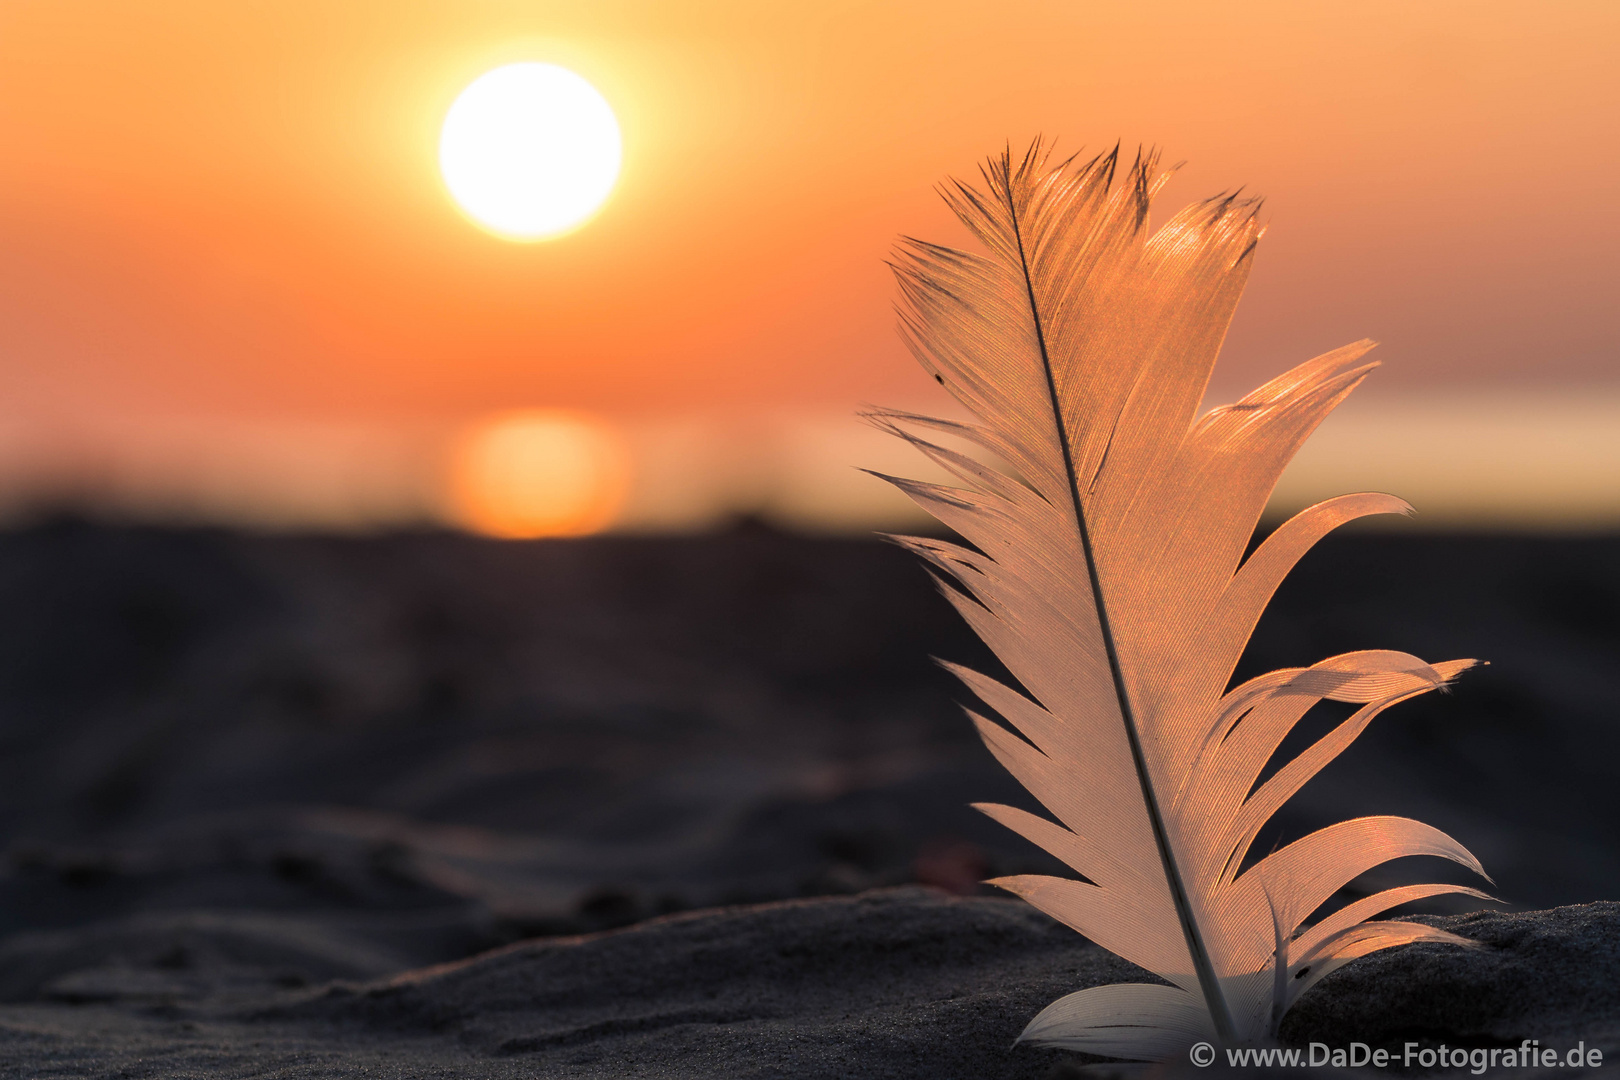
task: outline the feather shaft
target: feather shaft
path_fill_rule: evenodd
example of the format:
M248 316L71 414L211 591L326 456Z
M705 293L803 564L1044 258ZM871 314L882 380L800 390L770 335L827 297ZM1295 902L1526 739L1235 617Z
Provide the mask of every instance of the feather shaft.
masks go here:
M1142 745L1141 736L1120 660L1099 574L1072 449L1029 263L1015 198L1011 198L1011 155L1002 158L1002 181L1009 195L1010 220L1057 435L1105 652L1127 739L1149 817L1150 826L1201 991L1222 1044L1235 1044L1236 1031L1222 987L1193 909L1189 893L1175 855ZM1146 193L1139 194L1140 226L1145 221ZM1145 184L1145 174L1138 169L1138 184Z

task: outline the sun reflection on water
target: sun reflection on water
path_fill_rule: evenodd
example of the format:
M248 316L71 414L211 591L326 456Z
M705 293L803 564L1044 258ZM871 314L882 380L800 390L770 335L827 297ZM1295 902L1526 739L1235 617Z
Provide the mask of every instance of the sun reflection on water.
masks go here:
M603 421L582 413L559 410L530 410L492 415L468 429L453 448L450 475L451 509L456 522L478 533L509 539L586 535L612 524L624 502L630 479L630 456L619 433Z

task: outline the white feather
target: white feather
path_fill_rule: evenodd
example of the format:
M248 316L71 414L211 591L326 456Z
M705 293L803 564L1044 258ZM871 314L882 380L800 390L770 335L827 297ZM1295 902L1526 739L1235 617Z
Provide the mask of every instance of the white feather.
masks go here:
M1151 154L1118 179L1115 155L1052 166L1037 146L1019 163L1006 154L985 166L983 190L955 183L944 196L985 250L981 255L908 240L897 261L903 332L921 364L978 419L970 424L884 411L870 417L949 471L961 488L888 478L968 543L898 537L952 582L943 591L1023 689L947 664L1008 727L970 713L991 752L1056 819L988 803L978 808L1062 860L1086 880L1024 875L993 882L1169 983L1094 987L1060 999L1031 1021L1021 1040L1147 1061L1176 1055L1201 1037L1229 1044L1267 1039L1287 1007L1327 972L1364 953L1414 940L1464 940L1414 923L1367 921L1396 904L1448 892L1485 895L1456 885L1407 886L1353 903L1302 932L1305 920L1358 874L1393 858L1434 854L1484 874L1475 857L1444 833L1405 818L1362 818L1318 831L1245 867L1251 843L1276 810L1388 706L1445 684L1474 661L1430 664L1402 652L1360 651L1226 687L1257 621L1282 579L1309 547L1336 526L1367 514L1411 512L1401 500L1382 494L1347 495L1304 510L1242 558L1277 477L1310 432L1372 369L1365 340L1300 365L1232 405L1195 415L1261 234L1254 200L1218 198L1185 209L1156 231L1147 229L1148 204L1162 182ZM1267 763L1307 710L1326 698L1362 708L1257 786ZM981 448L1005 470L931 441L940 434Z

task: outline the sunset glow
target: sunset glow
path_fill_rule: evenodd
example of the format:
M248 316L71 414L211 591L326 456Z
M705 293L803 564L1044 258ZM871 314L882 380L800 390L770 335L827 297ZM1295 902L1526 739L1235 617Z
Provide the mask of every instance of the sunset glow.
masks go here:
M450 480L453 514L463 526L486 535L511 539L592 534L611 523L623 503L630 478L629 458L622 441L609 426L581 414L551 410L533 410L495 416L471 428L459 442L453 455Z
M40 490L163 492L212 507L215 492L292 491L307 477L386 472L388 499L356 496L355 521L437 500L443 436L473 418L536 406L614 418L626 431L680 429L683 452L659 458L658 520L694 520L721 503L715 472L737 473L735 502L753 512L812 474L851 479L868 458L811 460L841 440L784 434L769 419L786 410L829 432L867 403L937 412L942 402L896 335L889 256L899 234L972 247L934 191L949 176L973 178L983 154L1042 135L1067 153L1150 143L1184 165L1167 184L1157 223L1182 204L1238 188L1265 196L1266 239L1215 373L1209 403L1232 400L1293 363L1364 335L1379 340L1381 367L1355 396L1407 401L1620 400L1612 311L1620 232L1611 191L1620 163L1620 96L1620 4L1575 0L1545 8L1502 0L1309 4L1276 0L1059 3L1017 0L994 20L969 0L766 5L736 0L628 0L613 4L390 3L51 0L0 6L0 511ZM523 139L523 72L574 87L552 135L579 148L546 156ZM170 451L202 431L239 437L240 449ZM375 440L303 441L308 429L377 432ZM1612 483L1578 505L1620 508ZM674 461L717 463L676 478ZM461 128L488 88L488 113Z

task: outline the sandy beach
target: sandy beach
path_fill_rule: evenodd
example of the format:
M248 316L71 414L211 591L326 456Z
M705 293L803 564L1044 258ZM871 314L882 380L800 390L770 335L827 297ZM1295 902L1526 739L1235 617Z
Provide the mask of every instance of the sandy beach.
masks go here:
M905 553L875 542L798 538L748 524L712 537L501 543L430 533L352 539L102 527L67 519L0 536L0 706L6 737L0 805L7 847L0 892L0 1076L1046 1077L1066 1074L1074 1055L1010 1045L1040 1006L1083 985L1149 977L978 881L993 874L1057 869L1046 856L967 808L968 801L1028 802L976 741L931 654L993 669L994 664ZM1614 832L1620 546L1614 540L1362 535L1331 539L1305 561L1259 629L1241 675L1366 646L1491 661L1452 691L1398 706L1295 801L1262 846L1361 812L1406 813L1449 831L1479 854L1505 903L1493 915L1424 908L1488 950L1411 947L1351 964L1305 998L1283 1029L1290 1043L1459 1038L1500 1047L1527 1037L1620 1049L1620 908Z

